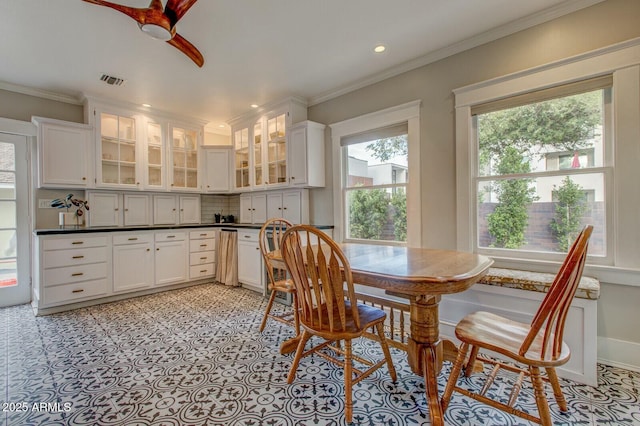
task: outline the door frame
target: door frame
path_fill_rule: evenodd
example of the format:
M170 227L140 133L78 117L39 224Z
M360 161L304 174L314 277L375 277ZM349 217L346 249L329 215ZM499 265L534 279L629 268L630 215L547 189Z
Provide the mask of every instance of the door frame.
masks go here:
M33 213L33 193L32 184L33 180L32 167L37 128L32 123L4 118L0 118L0 132L16 143L21 143L20 139L24 139L24 152L26 163L24 174L26 193L24 197L15 197L18 201L16 207L19 212L27 211L27 220L23 223L17 222L18 235L25 235L19 241L16 255L20 260L17 264L17 274L21 278L15 292L11 292L7 298L3 297L2 306L10 306L21 304L30 303L32 298L32 273L31 275L34 218ZM29 281L26 284L20 281ZM18 149L15 156L18 157Z

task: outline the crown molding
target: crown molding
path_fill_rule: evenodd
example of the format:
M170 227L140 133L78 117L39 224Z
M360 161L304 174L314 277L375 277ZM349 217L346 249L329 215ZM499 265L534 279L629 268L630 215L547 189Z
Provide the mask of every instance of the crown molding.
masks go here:
M46 90L34 88L6 82L0 81L0 89L3 90L19 93L26 95L32 96L75 105L82 105L83 101L82 97L76 96L66 95Z
M546 22L605 1L606 0L571 0L539 12L508 23L475 36L434 51L415 59L403 63L378 73L344 86L332 90L308 99L308 105L312 106L379 82L403 73L435 62L464 51Z

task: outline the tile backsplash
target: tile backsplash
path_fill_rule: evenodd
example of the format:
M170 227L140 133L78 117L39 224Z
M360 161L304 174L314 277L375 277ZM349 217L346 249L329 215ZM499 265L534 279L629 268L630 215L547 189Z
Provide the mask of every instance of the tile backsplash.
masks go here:
M240 205L240 195L201 195L201 223L214 223L214 214L219 213L223 216L233 215L237 223L239 221Z

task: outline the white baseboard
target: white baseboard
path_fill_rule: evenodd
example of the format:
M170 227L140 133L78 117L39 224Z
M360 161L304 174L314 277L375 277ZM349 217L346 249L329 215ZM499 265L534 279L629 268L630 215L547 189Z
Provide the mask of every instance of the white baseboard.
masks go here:
M626 341L598 336L597 342L598 348L598 362L604 364L629 370L640 372L640 343Z

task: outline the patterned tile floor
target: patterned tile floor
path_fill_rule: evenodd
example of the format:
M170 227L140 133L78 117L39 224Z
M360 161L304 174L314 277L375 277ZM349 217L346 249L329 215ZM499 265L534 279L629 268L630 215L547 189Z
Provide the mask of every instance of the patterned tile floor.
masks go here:
M345 425L341 371L320 358L310 357L303 359L293 385L286 385L286 374L293 357L278 354L279 343L292 335L292 329L271 321L263 334L257 332L266 301L251 291L214 284L197 286L59 314L36 318L28 305L0 309L0 426L29 425L270 425ZM552 402L551 409L555 425L640 425L640 373L599 365L599 388L563 381L562 385L570 406L569 414L561 414ZM354 423L361 425L429 425L422 380L410 372L402 352L392 350L399 379L392 383L384 367L355 387ZM530 424L456 394L446 415L447 425L526 425ZM525 389L518 405L527 409L535 409L530 389ZM450 367L447 363L439 379L442 391ZM363 342L364 352L376 352L374 348ZM505 377L497 385L502 385L512 379Z

